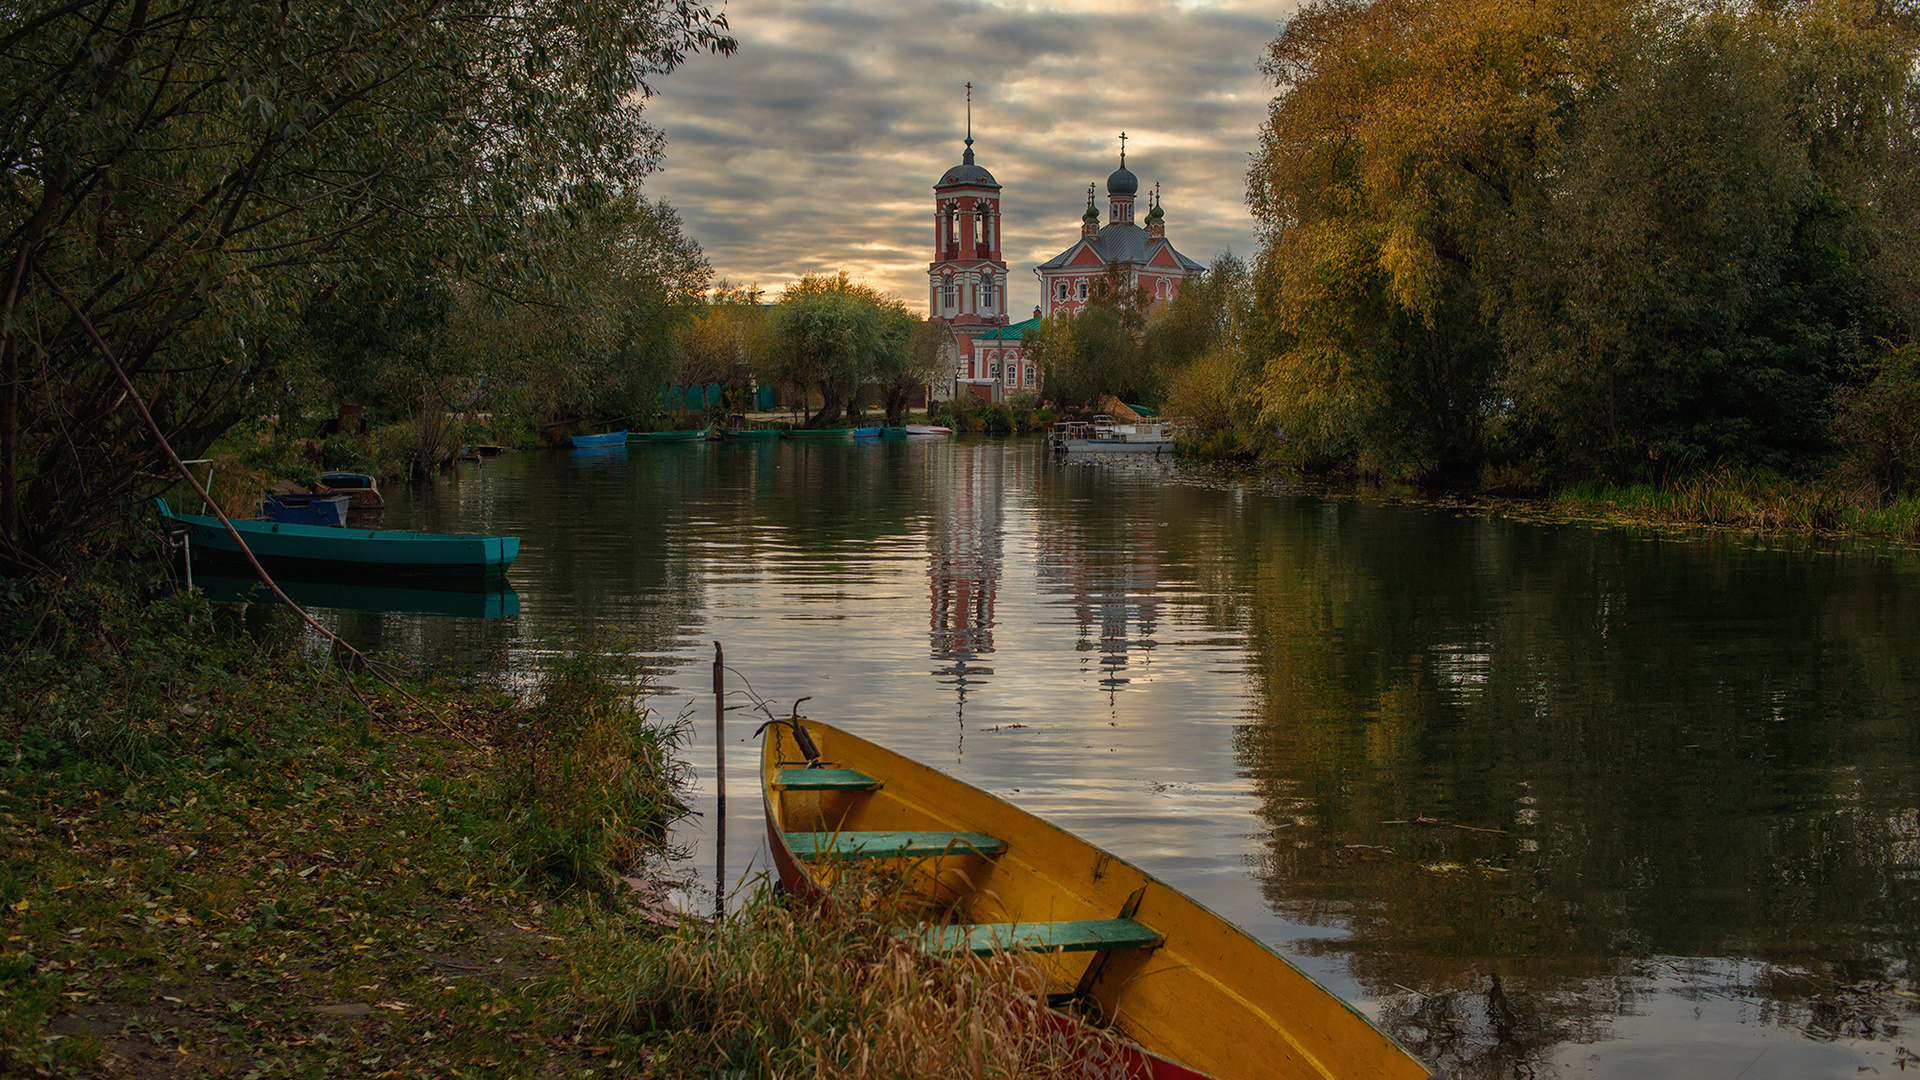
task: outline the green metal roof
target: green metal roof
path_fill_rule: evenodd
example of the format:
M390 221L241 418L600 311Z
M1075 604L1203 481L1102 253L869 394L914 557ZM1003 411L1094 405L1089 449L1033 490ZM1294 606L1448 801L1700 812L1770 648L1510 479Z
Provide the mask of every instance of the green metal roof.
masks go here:
M1030 329L1037 330L1044 321L1041 317L1027 320L974 335L973 340L1023 340Z

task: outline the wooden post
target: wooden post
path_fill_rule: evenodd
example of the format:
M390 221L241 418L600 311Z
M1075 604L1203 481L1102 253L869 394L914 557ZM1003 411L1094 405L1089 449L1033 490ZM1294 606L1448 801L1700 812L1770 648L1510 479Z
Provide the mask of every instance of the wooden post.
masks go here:
M715 699L716 787L717 796L716 817L716 867L715 878L716 900L716 917L725 917L725 892L724 877L726 853L726 827L727 823L724 720L725 714L724 657L721 642L714 641L715 657L713 663L713 691Z

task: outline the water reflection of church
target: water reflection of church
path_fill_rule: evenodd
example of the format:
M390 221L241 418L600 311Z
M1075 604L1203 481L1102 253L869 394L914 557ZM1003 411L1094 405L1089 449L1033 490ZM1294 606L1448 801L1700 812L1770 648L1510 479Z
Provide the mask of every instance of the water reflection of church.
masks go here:
M1003 499L1009 480L1002 476L1002 455L962 454L953 471L953 482L945 487L946 498L935 501L935 519L928 535L931 657L940 664L933 672L945 684L956 687L957 708L963 711L968 690L994 672L985 664L994 651L995 602L1002 573Z
M1110 693L1124 688L1138 673L1138 666L1150 660L1159 615L1160 569L1153 537L1105 539L1089 544L1075 527L1040 533L1040 585L1043 591L1070 596L1076 628L1076 650L1096 654L1100 687ZM1087 551L1099 551L1107 557L1093 561L1084 556Z
M1033 489L1035 477L1017 474L1047 467L1041 459L1018 455L962 453L942 496L935 501L934 520L928 532L929 645L936 678L955 688L958 709L964 710L968 694L993 674L997 599L1004 574L1005 492ZM1160 614L1161 569L1158 559L1157 524L1151 520L1118 522L1122 535L1088 536L1079 520L1042 517L1036 532L1037 584L1043 594L1065 597L1076 627L1076 649L1093 655L1100 688L1113 693L1138 677L1151 652Z

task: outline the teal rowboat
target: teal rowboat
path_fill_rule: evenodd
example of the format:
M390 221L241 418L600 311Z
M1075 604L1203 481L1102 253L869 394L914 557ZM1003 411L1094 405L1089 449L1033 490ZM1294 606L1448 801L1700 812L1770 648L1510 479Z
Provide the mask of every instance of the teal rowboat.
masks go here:
M723 441L765 441L779 439L782 430L775 428L761 428L741 429L729 428L720 430L720 434Z
M569 437L573 448L577 449L619 445L623 445L627 442L628 434L627 430L622 429L617 431L591 435L578 435Z
M793 428L781 430L780 438L791 440L828 441L833 440L850 440L854 437L853 429L847 428L808 429Z
M441 534L308 525L234 519L231 523L261 563L297 564L309 569L336 567L343 578L378 575L454 577L503 575L519 553L519 537ZM192 551L222 553L230 558L239 556L240 549L224 525L216 517L173 513L164 499L153 500L167 534L186 538Z

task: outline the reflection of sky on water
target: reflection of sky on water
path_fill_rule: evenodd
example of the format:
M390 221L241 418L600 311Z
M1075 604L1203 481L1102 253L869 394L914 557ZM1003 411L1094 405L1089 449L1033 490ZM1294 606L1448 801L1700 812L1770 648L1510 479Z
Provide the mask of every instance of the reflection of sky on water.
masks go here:
M1782 967L1728 960L1620 962L1648 945L1549 946L1539 959L1500 954L1500 905L1591 903L1587 916L1553 916L1589 937L1692 933L1711 949L1715 891L1663 885L1698 910L1664 928L1630 881L1587 897L1564 883L1608 868L1574 859L1654 859L1681 842L1652 819L1622 838L1586 789L1629 791L1640 805L1726 799L1742 789L1687 770L1688 755L1737 739L1757 768L1745 785L1780 785L1781 797L1832 782L1831 813L1809 820L1880 841L1895 881L1914 876L1915 810L1883 804L1886 778L1864 765L1786 775L1768 762L1836 757L1817 743L1780 742L1817 712L1781 666L1727 651L1773 634L1768 598L1821 595L1831 582L1774 584L1723 613L1690 594L1730 573L1714 558L1672 557L1667 584L1638 562L1555 553L1562 534L1404 510L1277 500L1249 486L1196 484L1164 463L1056 464L1025 443L921 441L864 446L688 445L628 449L624 461L580 462L565 454L526 455L472 468L398 505L391 527L516 531L527 541L511 577L522 614L492 623L358 616L341 620L422 663L499 671L512 683L598 626L637 641L664 715L687 714L699 814L676 832L708 888L718 863L730 888L766 866L751 712L728 719L725 858L719 857L711 642L723 641L736 693L748 683L782 715L798 696L817 714L1011 800L1161 877L1281 951L1368 1014L1436 1036L1430 1056L1464 1076L1629 1076L1853 1076L1856 1068L1896 1069L1897 1031L1860 1036L1846 1008L1832 1035L1812 1038L1823 1006L1780 989ZM1408 869L1407 827L1380 823L1428 812L1512 830L1485 851L1547 877L1537 897L1494 870ZM1711 671L1736 720L1750 713L1773 725L1763 737L1705 716L1661 682L1695 670ZM1519 1035L1491 1023L1487 978L1504 970ZM1898 617L1913 584L1893 582L1886 613L1846 611L1828 630ZM1885 723L1839 734L1911 752L1912 728ZM1532 738L1530 726L1572 717L1577 745ZM1639 753L1676 771L1673 791L1636 777ZM1823 872L1794 864L1782 838L1782 873ZM1466 940L1490 917L1495 941ZM1560 565L1572 584L1540 585Z

